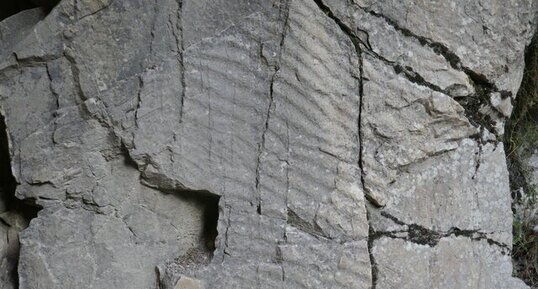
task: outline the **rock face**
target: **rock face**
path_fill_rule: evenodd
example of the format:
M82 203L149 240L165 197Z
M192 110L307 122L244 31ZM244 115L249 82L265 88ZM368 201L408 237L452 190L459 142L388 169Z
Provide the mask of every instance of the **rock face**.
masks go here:
M11 173L17 184L14 194L19 200L32 200L42 208L20 235L20 254L18 265L0 255L11 264L0 276L15 276L1 288L248 288L527 288L523 282L511 276L512 217L508 176L501 134L522 76L524 48L534 33L536 2L531 0L438 1L298 0L267 1L161 0L151 1L63 0L46 16L42 9L25 10L0 22L0 107L6 126Z

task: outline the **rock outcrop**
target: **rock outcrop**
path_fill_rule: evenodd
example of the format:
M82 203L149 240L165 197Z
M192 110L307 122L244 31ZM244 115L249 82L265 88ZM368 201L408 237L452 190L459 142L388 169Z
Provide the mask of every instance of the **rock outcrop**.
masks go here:
M3 288L270 288L529 288L511 274L512 218L510 190L502 134L523 74L524 50L534 32L537 5L534 0L432 1L306 0L242 1L184 0L129 1L111 0L60 1L52 10L37 8L23 11L0 22L0 106L7 133L5 151L12 167L0 177L15 179L11 194L38 214L20 234L20 256L7 260L9 269L1 271L0 280L9 280Z

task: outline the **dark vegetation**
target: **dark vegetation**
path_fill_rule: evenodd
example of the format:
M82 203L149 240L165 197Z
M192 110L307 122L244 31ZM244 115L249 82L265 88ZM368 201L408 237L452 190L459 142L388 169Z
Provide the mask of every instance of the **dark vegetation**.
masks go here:
M513 113L506 125L505 140L507 157L513 201L514 220L513 229L513 245L514 275L522 279L533 288L538 288L538 233L533 230L538 224L538 184L532 184L530 180L531 169L526 164L526 160L538 152L538 34L536 34L526 51L524 75L521 86L516 98Z

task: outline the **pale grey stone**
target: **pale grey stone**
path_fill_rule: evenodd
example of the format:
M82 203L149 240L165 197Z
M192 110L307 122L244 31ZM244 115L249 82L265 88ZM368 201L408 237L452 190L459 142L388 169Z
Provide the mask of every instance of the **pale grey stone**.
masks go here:
M370 191L381 192L386 195L387 203L383 211L407 224L417 224L433 230L447 231L454 227L464 230L478 230L495 236L496 239L506 244L511 244L511 225L510 196L503 148L501 144L481 144L469 137L476 136L477 130L465 119L461 106L449 97L416 85L395 74L391 68L367 56L364 60L364 72L369 81L364 84L364 104L368 110L363 117L365 188ZM382 93L386 96L383 98L375 97ZM430 218L434 213L438 218Z
M7 125L12 173L17 182L16 197L39 204L43 208L20 235L20 250L5 240L26 226L25 222L1 213L0 240L0 279L18 264L5 257L5 250L21 251L18 267L19 288L161 288L528 288L511 275L512 217L511 202L502 136L505 118L511 114L513 98L521 80L524 48L534 31L535 4L529 0L464 2L303 0L159 1L63 0L46 16L32 9L0 21L0 109ZM13 281L0 288L14 288Z
M181 277L174 288L175 289L201 289L203 288L199 280L187 277Z
M403 240L384 237L375 241L373 247L373 255L379 269L378 279L376 288L382 289L389 288L411 288L415 289L428 288L469 288L484 289L488 288L511 289L528 288L521 280L511 277L511 259L509 254L503 254L496 247L491 245L485 240L472 240L466 237L448 237L441 239L438 245L434 247L416 244Z
M43 11L39 8L33 8L35 9L26 10L21 12L1 21L0 24L0 69L7 65L13 65L15 62L13 55L13 48L28 35L35 24L41 20L44 16Z
M460 58L461 66L471 69L496 85L501 90L510 91L514 97L521 81L521 73L520 66L523 60L522 50L529 42L534 30L534 19L537 6L537 2L531 0L491 1L478 1L470 2L463 0L456 0L439 2L435 4L410 0L393 0L389 1L371 1L363 7L380 15L384 18L389 19L397 26L409 30L413 34L443 45ZM491 54L498 57L491 58Z
M528 183L533 186L534 186L538 185L538 150L535 150L531 155L526 161L526 165L529 169Z

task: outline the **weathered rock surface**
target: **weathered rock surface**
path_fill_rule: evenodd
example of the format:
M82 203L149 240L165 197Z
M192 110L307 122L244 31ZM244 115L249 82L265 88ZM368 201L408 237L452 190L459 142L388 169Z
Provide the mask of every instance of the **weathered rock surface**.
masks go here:
M61 1L46 17L41 10L24 11L0 22L0 104L8 132L11 172L17 183L15 197L34 201L43 208L20 235L20 258L18 268L18 288L394 288L527 288L522 281L511 277L512 216L508 177L501 135L523 72L523 51L534 31L536 2L528 0L447 1L443 2L405 1L280 0L270 1L83 0Z

